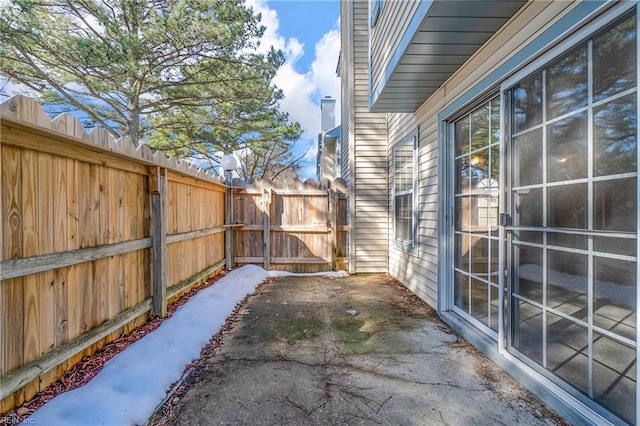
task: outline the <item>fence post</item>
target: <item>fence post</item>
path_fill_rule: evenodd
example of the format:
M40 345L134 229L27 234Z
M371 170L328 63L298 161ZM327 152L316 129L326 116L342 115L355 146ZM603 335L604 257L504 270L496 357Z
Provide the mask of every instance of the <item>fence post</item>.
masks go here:
M271 257L270 238L270 207L272 191L270 186L267 190L267 188L263 187L262 197L263 211L263 244L264 262L264 266L265 270L270 270Z
M233 241L232 243L233 235L232 218L233 204L232 171L225 171L225 182L226 186L225 195L225 223L226 225L225 236L226 270L231 270L233 266Z
M151 227L153 263L152 269L153 281L153 314L159 317L165 317L167 312L166 285L166 229L165 206L165 198L167 181L165 168L150 166L149 183L149 188L151 195Z
M337 248L338 238L337 221L338 199L338 195L336 189L328 189L329 209L330 218L331 240L331 270L336 272L337 266Z

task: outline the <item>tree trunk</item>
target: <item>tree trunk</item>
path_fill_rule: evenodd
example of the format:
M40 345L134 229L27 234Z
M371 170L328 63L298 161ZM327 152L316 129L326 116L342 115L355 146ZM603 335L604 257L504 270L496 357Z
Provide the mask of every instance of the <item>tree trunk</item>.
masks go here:
M130 102L130 109L131 113L130 118L129 132L129 136L134 147L138 148L139 144L139 137L140 113L139 108L136 101L136 105L132 105Z

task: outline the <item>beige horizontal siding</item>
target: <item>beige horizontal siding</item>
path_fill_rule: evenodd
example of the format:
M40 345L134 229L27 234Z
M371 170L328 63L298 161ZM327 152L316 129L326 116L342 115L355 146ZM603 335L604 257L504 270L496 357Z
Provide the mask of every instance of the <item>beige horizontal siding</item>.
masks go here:
M422 265L411 260L413 256L402 253L401 255L390 257L390 263L389 267L391 275L402 283L420 298L433 307L437 306L437 275L431 271L437 270L437 265L433 265L427 262Z
M353 120L350 124L353 138L350 148L353 160L349 166L353 173L350 200L353 217L351 232L352 248L351 259L353 272L359 273L388 272L388 197L386 149L387 143L387 120L385 114L373 114L368 111L369 94L368 0L356 0L348 3L353 9L353 56L351 65L353 69L352 93L350 99L350 107Z
M351 120L353 105L353 70L351 66L353 45L352 40L353 27L352 16L352 3L348 2L341 2L340 23L343 33L343 37L341 37L341 67L340 71L341 89L341 175L349 189L351 177L350 158L352 153L350 149L352 142L353 124Z
M419 128L418 169L418 231L417 240L418 248L415 255L403 251L395 247L393 243L392 227L390 227L390 234L389 273L422 299L433 307L437 307L438 231L438 207L437 200L438 186L437 154L438 130L437 116L438 112L444 105L444 100L442 96L436 95L430 99L431 104L423 106L421 114L389 114L389 161L391 161L391 147L400 141L417 128ZM390 190L390 204L393 195Z
M371 68L372 78L372 88L375 88L382 78L383 74L396 50L420 2L415 0L388 0L384 2L376 24L372 29L371 34L372 45L371 52L372 64Z

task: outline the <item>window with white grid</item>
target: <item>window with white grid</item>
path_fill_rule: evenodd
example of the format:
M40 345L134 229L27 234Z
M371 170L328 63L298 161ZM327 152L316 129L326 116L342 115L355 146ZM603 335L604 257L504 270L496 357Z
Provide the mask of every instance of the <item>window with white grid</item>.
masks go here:
M405 250L412 251L415 247L417 223L416 219L417 213L416 192L416 160L417 138L415 134L406 139L395 147L393 153L393 191L394 213L394 239L397 247Z

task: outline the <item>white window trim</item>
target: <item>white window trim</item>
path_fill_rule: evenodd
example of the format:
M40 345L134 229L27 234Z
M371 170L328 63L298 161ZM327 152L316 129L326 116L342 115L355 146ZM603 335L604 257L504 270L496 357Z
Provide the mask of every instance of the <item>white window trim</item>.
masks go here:
M392 180L392 204L393 242L396 248L411 254L417 255L418 219L418 198L417 194L418 168L417 160L418 154L418 128L408 136L404 138L392 148L392 162L391 166ZM412 153L413 175L413 183L411 191L405 191L397 194L395 182L396 176L395 162L397 150L410 143L413 145ZM412 218L411 241L409 242L398 240L396 236L396 196L412 193Z

